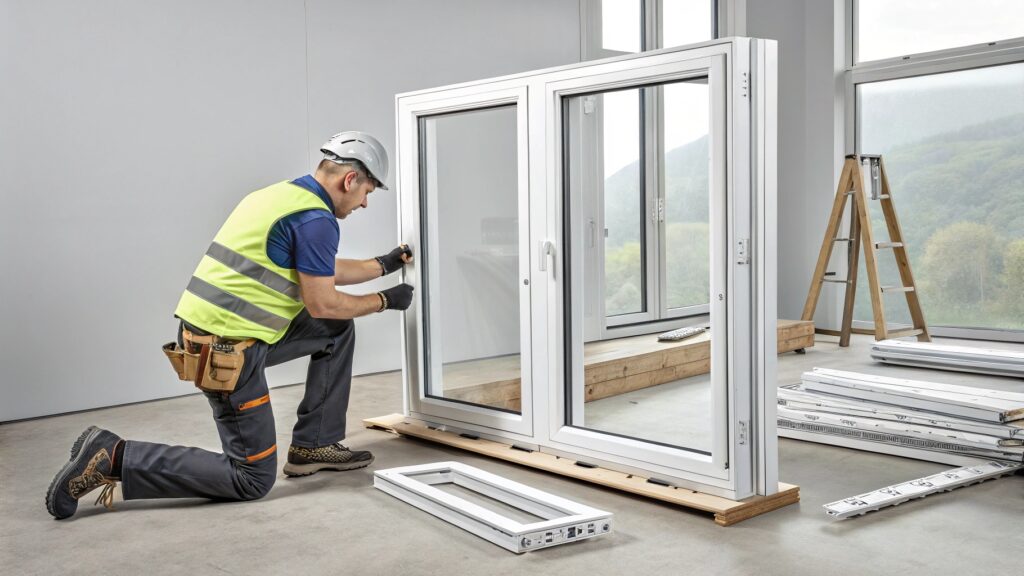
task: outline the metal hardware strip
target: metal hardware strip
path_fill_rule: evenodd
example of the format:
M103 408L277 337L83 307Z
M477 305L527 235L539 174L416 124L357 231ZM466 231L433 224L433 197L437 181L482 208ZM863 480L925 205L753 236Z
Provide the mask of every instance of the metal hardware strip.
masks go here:
M839 520L864 514L911 500L996 478L1016 472L1022 466L996 462L988 462L980 465L962 467L911 481L885 487L874 491L827 504L823 506L827 514Z

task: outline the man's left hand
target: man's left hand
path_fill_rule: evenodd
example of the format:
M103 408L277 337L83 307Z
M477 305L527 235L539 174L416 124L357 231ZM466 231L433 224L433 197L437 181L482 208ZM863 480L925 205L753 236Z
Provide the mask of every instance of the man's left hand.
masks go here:
M382 267L382 276L393 272L401 268L406 264L412 262L413 256L411 248L406 244L402 244L387 254L375 258Z

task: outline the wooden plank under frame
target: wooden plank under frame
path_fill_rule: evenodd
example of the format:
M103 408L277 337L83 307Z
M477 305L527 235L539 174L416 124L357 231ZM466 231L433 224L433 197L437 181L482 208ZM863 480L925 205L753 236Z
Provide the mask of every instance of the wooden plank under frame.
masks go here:
M585 376L584 402L590 402L710 372L710 336L706 333L680 342L658 342L655 334L590 343L585 346L584 372ZM496 360L489 359L446 365L445 387L445 398L516 411L521 409L521 384L518 375L518 362L510 362L508 356ZM799 321L779 319L777 326L777 349L779 354L802 350L814 346L815 327L812 321Z
M740 502L687 489L650 483L643 477L606 469L577 466L573 460L537 451L529 452L514 448L510 445L481 438L467 438L455 433L433 429L398 414L362 420L366 428L383 430L400 435L418 438L578 479L654 499L714 514L715 523L726 527L758 515L795 503L799 501L799 486L780 483L778 492L770 496L756 496Z

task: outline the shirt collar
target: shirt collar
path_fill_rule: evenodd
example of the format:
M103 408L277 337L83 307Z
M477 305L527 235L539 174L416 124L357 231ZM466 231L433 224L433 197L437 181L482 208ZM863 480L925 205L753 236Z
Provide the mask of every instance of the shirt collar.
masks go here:
M295 179L291 183L301 187L315 194L324 201L331 213L334 214L334 204L326 190L323 187L312 175L308 174L300 178Z

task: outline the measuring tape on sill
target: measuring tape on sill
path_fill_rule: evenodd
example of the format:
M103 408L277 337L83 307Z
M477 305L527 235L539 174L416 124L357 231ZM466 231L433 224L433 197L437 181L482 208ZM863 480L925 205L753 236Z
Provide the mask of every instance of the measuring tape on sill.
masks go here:
M889 506L894 506L913 499L921 498L939 492L949 491L956 488L1011 474L1018 470L1022 466L993 461L982 464L958 468L930 476L882 488L874 491L827 504L823 506L827 514L835 518L841 519L860 515Z

